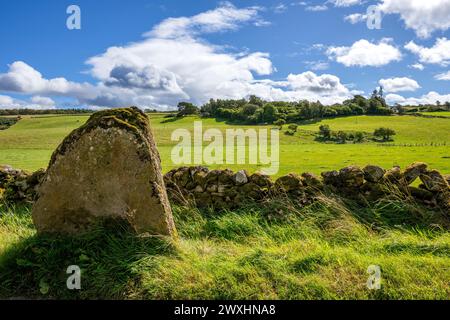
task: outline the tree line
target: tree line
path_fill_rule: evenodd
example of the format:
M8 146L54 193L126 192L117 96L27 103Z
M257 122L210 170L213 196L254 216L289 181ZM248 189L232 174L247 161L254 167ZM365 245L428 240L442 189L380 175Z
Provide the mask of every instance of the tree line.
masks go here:
M340 104L336 104L329 106L324 106L320 101L314 102L303 100L295 102L275 101L266 101L256 96L251 96L247 99L241 99L237 100L229 99L212 99L201 107L197 107L191 103L185 102L178 103L178 112L177 116L181 117L192 114L198 114L204 117L209 117L227 120L234 123L253 124L272 124L281 125L285 123L293 123L307 120L329 118L341 116L362 115L387 115L391 114L395 111L388 106L383 96L382 89L375 90L370 98L366 98L360 95L356 95Z

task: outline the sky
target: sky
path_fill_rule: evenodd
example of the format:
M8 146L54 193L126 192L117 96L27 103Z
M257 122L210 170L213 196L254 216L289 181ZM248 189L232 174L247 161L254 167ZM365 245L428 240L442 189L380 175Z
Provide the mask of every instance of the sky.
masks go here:
M179 101L188 101L200 105L212 98L237 99L255 95L267 100L297 101L304 99L330 104L342 102L356 94L369 96L376 87L382 85L389 104L420 104L450 101L450 0L326 0L316 1L278 0L253 1L161 0L70 0L20 0L12 1L0 0L0 108L31 108L42 109L75 107L88 108L120 107L133 105L160 110L174 109ZM79 11L68 10L71 5L76 5Z

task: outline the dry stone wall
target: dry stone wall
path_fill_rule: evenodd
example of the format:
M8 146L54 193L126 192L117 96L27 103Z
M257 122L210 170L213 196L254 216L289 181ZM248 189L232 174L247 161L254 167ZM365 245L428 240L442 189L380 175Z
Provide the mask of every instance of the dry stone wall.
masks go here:
M183 204L189 203L201 207L212 207L220 209L229 208L237 208L245 201L259 201L285 194L303 205L312 203L318 194L327 193L364 201L375 201L382 198L401 195L405 197L410 197L425 205L433 208L437 207L448 211L450 217L450 175L443 175L436 170L429 169L426 163L417 162L412 164L403 170L399 166L386 170L378 166L368 165L363 168L355 166L350 166L337 171L323 172L320 177L311 173L304 173L300 175L292 173L281 177L275 180L261 173L250 174L244 170L236 172L229 170L211 170L201 166L176 168L164 175L164 180L169 198L172 203ZM45 173L42 169L32 174L6 166L0 166L0 198L2 193L4 199L13 202L33 202L36 198L37 185ZM417 179L421 180L417 188L412 185Z
M410 197L429 207L439 207L450 212L450 175L445 177L435 170L429 170L426 163L417 162L410 165L402 171L399 166L388 170L372 165L368 165L363 168L356 166L349 166L337 171L322 172L321 178L311 173L304 173L300 175L293 173L280 177L274 181L268 176L258 173L250 174L244 170L236 173L230 170L209 170L205 167L183 167L171 170L164 177L170 200L177 203L193 203L199 207L234 208L239 207L245 200L253 200L258 201L279 195L286 195L303 205L312 203L319 194L335 194L347 198L364 201L375 201L384 197L401 196ZM421 183L417 188L411 185L416 179L420 179Z

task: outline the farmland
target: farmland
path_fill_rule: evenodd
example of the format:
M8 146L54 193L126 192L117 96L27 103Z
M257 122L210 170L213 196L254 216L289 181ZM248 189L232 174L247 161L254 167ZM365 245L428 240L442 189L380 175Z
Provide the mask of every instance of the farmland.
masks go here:
M280 133L280 169L277 176L290 172L301 172L310 171L316 173L328 170L338 169L347 165L356 164L362 166L369 163L387 168L396 165L405 166L415 161L426 161L431 167L450 174L450 119L407 116L351 116L324 120L317 122L300 124L294 136L284 135L286 125ZM53 151L67 134L84 123L88 119L87 115L52 115L48 116L24 116L22 120L7 130L0 131L0 163L27 170L35 170L46 166ZM234 126L212 119L203 119L193 116L177 119L166 119L163 114L150 114L151 123L162 159L163 168L165 172L176 166L171 160L171 151L176 142L170 140L172 132L180 127L192 131L194 121L202 121L203 129L216 128L223 131L228 128L271 128L275 126ZM371 141L356 144L349 142L345 144L315 142L315 135L323 123L329 125L332 130L359 131L371 133L378 127L388 127L397 131L393 141L386 143L379 143ZM261 169L256 165L224 165L211 166L217 168L242 169L243 166L251 172Z

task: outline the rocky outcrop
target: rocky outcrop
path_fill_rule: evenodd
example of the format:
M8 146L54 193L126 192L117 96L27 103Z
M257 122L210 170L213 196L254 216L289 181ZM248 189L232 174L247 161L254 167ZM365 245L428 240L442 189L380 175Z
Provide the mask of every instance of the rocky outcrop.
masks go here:
M176 233L161 171L160 158L149 125L148 117L137 108L104 110L92 115L86 124L72 132L62 143L53 154L47 171L38 189L39 197L32 210L34 223L39 232L60 233L73 234L87 230L99 221L106 220L117 220L124 221L137 233L172 236Z

